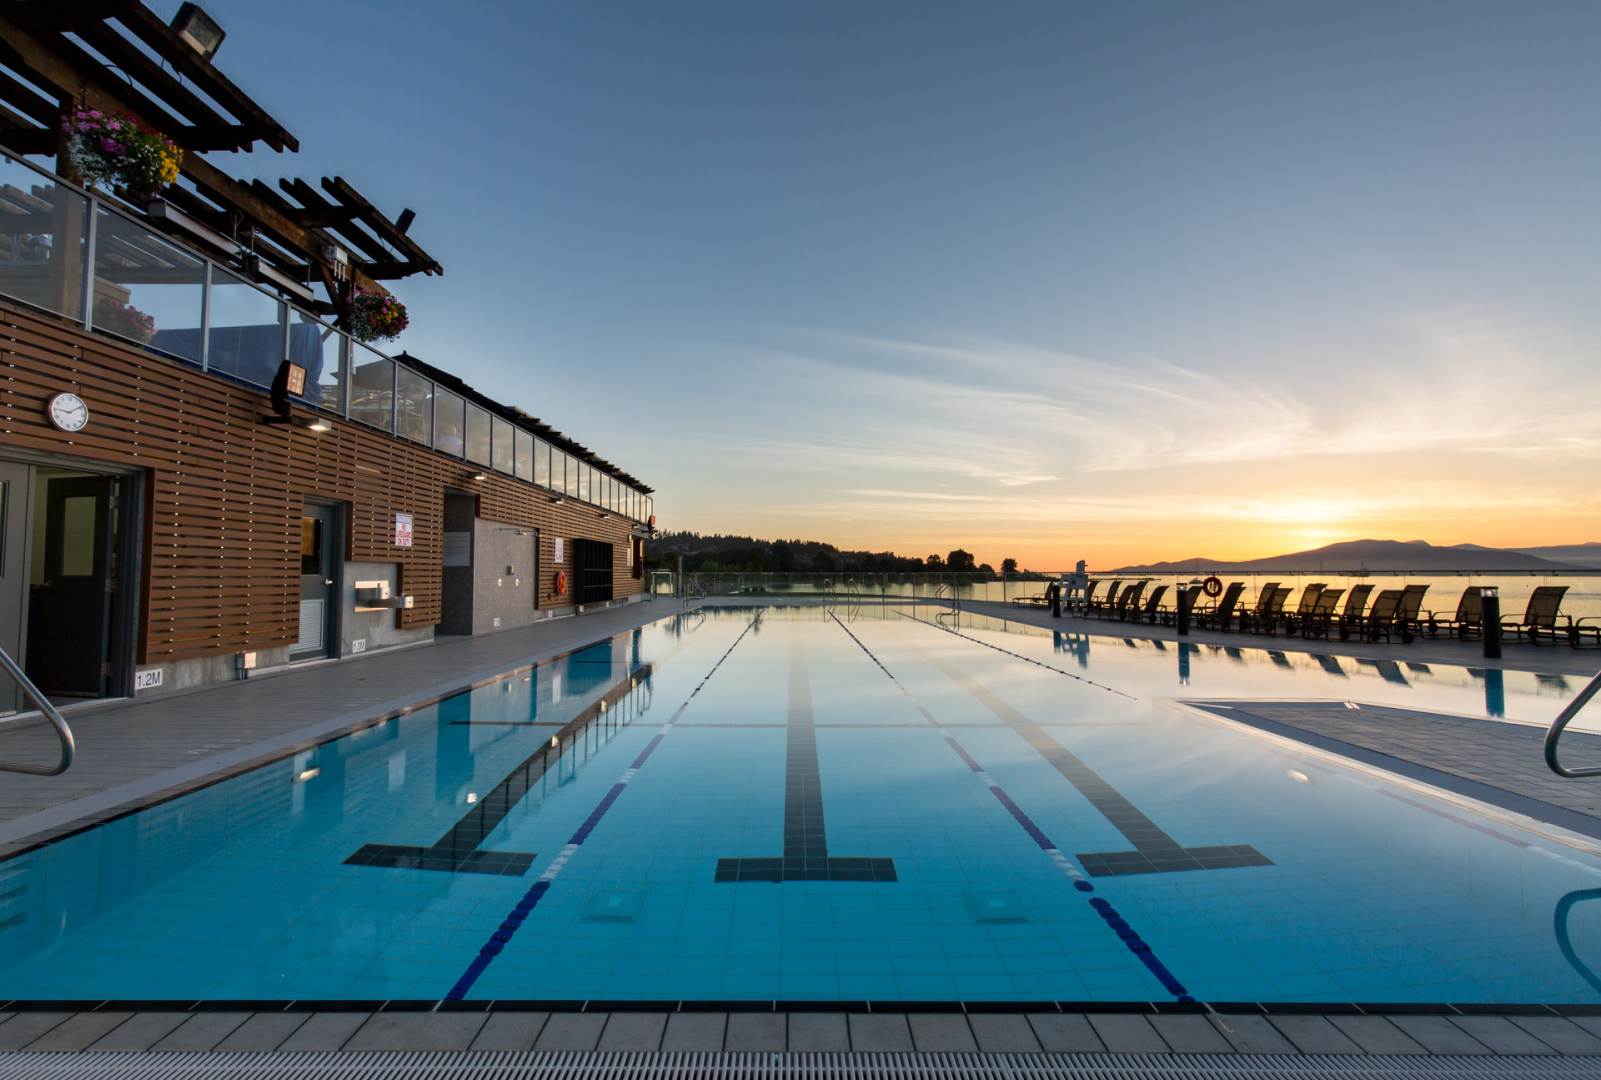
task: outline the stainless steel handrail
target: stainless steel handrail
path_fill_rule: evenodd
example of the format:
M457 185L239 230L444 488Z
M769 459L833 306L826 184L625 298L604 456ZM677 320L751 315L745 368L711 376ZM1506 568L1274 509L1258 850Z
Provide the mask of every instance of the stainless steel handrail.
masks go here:
M1558 715L1547 732L1544 742L1544 757L1549 768L1558 775L1568 778L1580 778L1601 776L1601 766L1570 769L1560 764L1558 758L1558 744L1563 731L1569 723L1601 689L1601 671L1578 693Z
M55 766L31 765L0 762L0 771L4 771L44 776L55 776L65 772L72 764L75 754L75 740L70 728L61 714L27 676L20 666L4 650L0 648L0 664L16 681L27 698L35 705L55 729L60 745L60 762Z

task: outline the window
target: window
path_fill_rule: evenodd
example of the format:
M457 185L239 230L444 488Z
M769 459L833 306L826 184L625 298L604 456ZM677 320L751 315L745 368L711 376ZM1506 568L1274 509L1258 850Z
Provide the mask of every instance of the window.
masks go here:
M514 430L509 422L498 417L492 417L492 467L497 471L509 474L514 472Z
M542 440L534 439L534 470L533 479L536 484L543 487L550 487L550 446Z
M487 411L475 405L466 404L466 456L469 461L488 466L491 462L491 417Z
M434 386L433 382L401 365L397 370L397 434L428 446L432 438L432 417Z
M520 479L531 481L534 475L533 456L534 440L532 436L520 429L515 429L515 475Z
M435 416L434 449L458 457L463 456L465 448L465 424L464 401L459 395L441 388L435 388Z
M392 430L393 416L394 362L359 344L355 349L355 363L352 374L350 400L350 418L385 431Z

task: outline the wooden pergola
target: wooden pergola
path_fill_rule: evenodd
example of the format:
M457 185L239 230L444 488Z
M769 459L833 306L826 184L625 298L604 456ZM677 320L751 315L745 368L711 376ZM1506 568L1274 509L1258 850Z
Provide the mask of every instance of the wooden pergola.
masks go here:
M416 214L410 208L390 219L342 177L323 177L317 187L297 178L281 180L277 189L259 180L244 182L201 156L207 152L253 151L258 142L278 152L299 150L298 140L185 39L138 0L14 0L0 10L0 144L20 155L54 156L56 173L74 179L61 124L69 111L85 107L129 115L170 137L184 151L180 182L169 186L155 205L131 206L153 227L220 250L239 273L285 288L287 283L323 287L323 297L305 291L299 301L326 314L343 315L352 290L385 291L381 282L442 271L441 265L407 234Z

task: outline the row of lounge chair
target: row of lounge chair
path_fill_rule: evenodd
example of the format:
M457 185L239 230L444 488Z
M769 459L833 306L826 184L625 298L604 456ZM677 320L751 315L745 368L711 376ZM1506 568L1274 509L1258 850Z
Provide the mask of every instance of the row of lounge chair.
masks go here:
M1448 636L1464 640L1484 634L1481 587L1466 587L1453 613L1422 609L1428 585L1413 585L1377 591L1369 583L1334 589L1321 582L1306 585L1293 608L1288 603L1294 588L1272 581L1261 586L1254 605L1241 604L1245 583L1231 581L1214 600L1198 592L1189 618L1195 628L1272 635L1280 634L1373 641ZM1073 605L1074 615L1170 627L1177 622L1177 591L1164 584L1153 585L1148 580L1091 579L1084 598ZM1601 618L1572 619L1559 610L1568 586L1537 586L1522 616L1500 618L1502 638L1539 643L1542 639L1601 646ZM1049 606L1047 596L1017 597L1013 603L1027 606Z

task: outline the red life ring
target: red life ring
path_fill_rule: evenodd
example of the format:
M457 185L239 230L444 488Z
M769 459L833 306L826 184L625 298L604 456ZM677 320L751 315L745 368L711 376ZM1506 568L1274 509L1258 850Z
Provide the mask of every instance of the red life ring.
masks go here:
M1223 590L1223 584L1220 578L1213 576L1209 576L1203 583L1203 591L1209 597L1215 598L1220 595Z
M567 576L565 572L558 570L555 575L554 582L555 593L559 596L567 594Z

